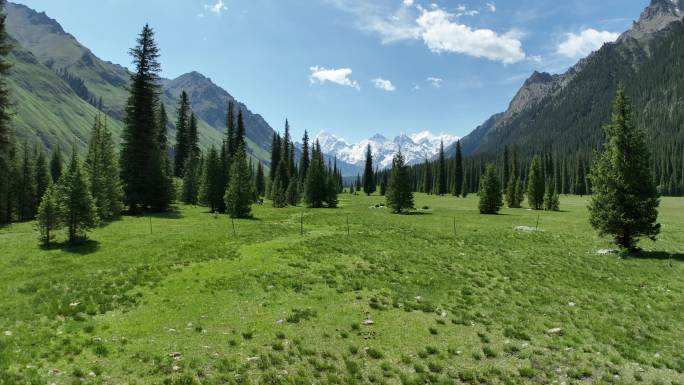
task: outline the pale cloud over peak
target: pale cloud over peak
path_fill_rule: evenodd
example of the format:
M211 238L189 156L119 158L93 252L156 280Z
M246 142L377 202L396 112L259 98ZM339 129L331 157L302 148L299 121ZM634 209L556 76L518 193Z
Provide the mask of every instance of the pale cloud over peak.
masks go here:
M309 67L311 72L310 77L310 82L313 84L324 84L328 82L357 89L358 91L360 88L357 81L349 79L353 72L351 68L328 69L318 66Z
M216 0L216 3L212 4L205 4L204 6L205 10L206 10L216 15L221 16L223 12L227 11L228 9L227 5L225 4L224 0ZM203 12L198 16L204 16Z
M396 88L391 81L380 78L377 78L372 80L373 85L374 84L375 88L385 91L391 92L396 90Z
M443 84L443 80L442 78L434 77L428 77L426 80L432 87L437 88L441 88L442 84Z
M557 49L557 53L566 57L576 59L586 56L602 47L606 42L614 42L619 36L619 34L607 31L599 31L592 28L582 30L579 34L571 33L566 34L565 40L558 45Z
M392 43L405 40L421 40L434 53L456 53L511 64L525 60L526 56L522 46L521 36L516 30L501 34L489 29L475 29L460 22L461 16L477 16L480 11L468 9L465 5L458 5L453 13L445 10L434 2L424 7L411 0L405 0L392 6L385 2L369 2L365 0L329 0L339 8L358 17L358 27L378 34L384 43ZM488 8L493 11L497 7L492 3L488 3Z

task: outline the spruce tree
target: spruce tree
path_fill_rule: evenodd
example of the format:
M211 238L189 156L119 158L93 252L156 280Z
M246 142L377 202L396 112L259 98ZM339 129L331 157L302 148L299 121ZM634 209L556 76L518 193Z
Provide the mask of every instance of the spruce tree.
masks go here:
M300 160L299 172L300 180L303 184L307 174L310 162L309 145L309 138L308 133L305 129L304 135L302 141L302 152Z
M481 214L497 214L503 206L503 204L501 184L494 165L491 164L486 167L485 171L480 180L480 193L479 210Z
M291 177L286 192L287 203L292 206L296 206L299 202L301 198L299 190L299 182L297 178Z
M100 115L97 115L92 130L85 163L85 169L87 173L90 187L90 192L95 202L97 209L98 217L103 220L110 220L119 216L123 209L123 193L119 176L120 172L118 167L117 156L112 136L108 128L106 123Z
M46 246L49 246L54 237L54 233L63 225L63 215L59 199L57 186L53 184L50 184L43 195L38 209L37 220L37 225L39 230L41 243Z
M271 146L270 168L269 173L269 182L267 186L267 192L266 196L269 198L272 198L272 192L280 160L281 160L280 149L281 143L280 136L276 133L274 131Z
M325 165L322 154L319 141L316 140L312 154L311 162L308 169L305 185L305 201L308 206L312 208L319 208L323 207L324 203L327 199L328 181L327 179Z
M661 225L657 223L659 199L650 166L650 154L647 148L646 133L634 123L630 102L625 94L624 89L619 87L613 107L612 122L604 128L606 139L603 151L594 163L590 177L594 194L589 205L591 225L602 235L611 235L617 244L628 251L636 251L639 237L648 237L654 241L660 232Z
M441 141L440 146L437 164L437 167L435 173L435 184L434 191L436 195L444 196L447 192L446 164L443 141Z
M246 129L242 110L240 109L238 113L236 130L235 135L234 141L235 151L240 151L240 147L245 151L247 150L246 137Z
M528 203L530 207L535 210L541 210L543 207L544 194L545 190L545 185L540 157L537 155L532 160L529 171L527 181L527 191Z
M288 203L287 196L287 189L288 185L287 178L287 167L284 161L282 159L278 163L278 167L276 171L275 178L273 182L271 192L271 196L273 207L278 208L282 208L286 207Z
M549 211L560 211L560 202L559 197L555 189L553 179L548 177L545 185L544 206L544 210Z
M17 204L19 219L24 221L31 220L35 216L39 197L36 196L36 182L33 161L27 141L23 143L22 150L21 162L19 170L19 178L17 181Z
M174 175L181 178L184 174L184 166L189 153L188 138L188 134L190 114L190 104L188 95L184 89L181 93L177 110L176 133L176 140L174 164Z
M72 154L71 160L66 171L62 176L59 182L58 193L62 212L65 225L68 231L68 238L70 243L75 243L85 239L87 231L97 226L99 221L94 200L90 192L90 187L86 176L82 169L81 163L74 147Z
M159 50L154 40L154 31L146 24L137 40L137 46L130 51L135 67L131 77L130 94L125 110L123 141L121 155L121 171L126 203L132 212L138 212L143 209L148 208L158 211L163 211L167 209L170 203L169 198L164 190L167 186L159 182L164 179L165 170L162 153L166 150L160 148L159 141L158 101L160 65L158 61L159 55Z
M363 176L363 190L365 194L369 196L376 191L376 184L374 178L373 163L373 159L372 150L370 144L367 145L366 153L365 164Z
M5 0L0 0L0 224L5 223L9 223L12 219L13 206L12 185L12 172L15 162L15 148L14 137L11 125L11 100L9 87L7 83L9 78L11 65L7 58L12 49L9 36L6 31L6 27Z
M199 196L202 172L202 160L197 156L189 156L186 160L186 162L183 168L184 172L181 196L181 201L186 204L191 205L197 205L199 202Z
M327 180L325 194L326 194L325 198L325 202L328 208L338 208L338 190L337 181L332 170L328 170L327 175Z
M53 151L50 160L50 172L51 178L54 183L58 182L62 174L63 161L60 148L58 145Z
M226 190L224 198L228 214L233 218L246 218L251 217L251 205L253 201L254 192L252 188L251 178L249 168L246 159L246 153L242 142L236 149L236 153L231 163L230 178L229 186Z
M265 194L265 178L263 166L261 162L258 162L256 175L255 178L255 192L258 197L263 197Z
M410 177L408 168L405 163L404 157L400 150L394 155L393 159L392 168L387 188L386 197L387 206L391 208L393 212L399 214L407 210L410 210L414 208L414 200L411 185Z
M198 157L202 154L199 146L199 142L198 121L196 115L191 111L189 122L187 136L187 145L188 157L194 156Z
M461 144L460 139L456 144L456 150L454 162L454 174L453 178L454 184L452 192L452 195L457 196L462 195L463 181L464 173L463 164L463 160Z
M432 167L427 158L425 158L424 165L424 171L422 185L423 183L423 192L429 195L432 193L433 184L432 171Z
M51 182L51 178L49 172L47 159L44 151L36 146L34 153L34 172L36 184L36 196L39 203L45 193Z
M217 149L212 146L208 152L205 159L201 184L201 202L209 206L212 213L220 211L221 207L225 207L223 203L226 187L223 183L224 181L222 173L223 169L219 153Z

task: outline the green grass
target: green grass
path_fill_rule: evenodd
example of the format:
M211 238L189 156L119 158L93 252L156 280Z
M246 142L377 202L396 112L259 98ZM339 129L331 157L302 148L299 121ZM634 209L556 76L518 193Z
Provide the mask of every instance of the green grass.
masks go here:
M635 258L596 254L611 244L595 235L587 223L586 198L562 197L562 213L505 210L498 216L478 215L476 197L464 199L417 196L417 207L428 206L432 209L416 215L398 216L373 206L384 198L343 195L339 210L253 208L256 219L235 221L237 238L227 217L208 214L204 208L181 207L176 214L153 217L151 234L149 217L128 217L92 232L90 243L74 248L41 249L31 222L0 228L0 376L6 383L165 384L505 384L548 383L585 384L684 383L684 324L681 313L684 306L684 200L665 198L661 208L662 237L658 243L644 242L641 246L652 251ZM536 226L538 215L540 232L515 232L514 226ZM304 237L300 236L300 212L304 211Z

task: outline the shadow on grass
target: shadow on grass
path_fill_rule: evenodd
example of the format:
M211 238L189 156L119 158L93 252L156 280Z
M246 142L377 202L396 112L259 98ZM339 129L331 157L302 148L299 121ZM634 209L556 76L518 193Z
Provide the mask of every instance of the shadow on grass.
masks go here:
M99 250L100 246L100 243L94 240L85 240L77 243L61 242L53 242L48 245L42 245L41 248L43 250L61 250L68 253L82 255L86 255L91 254Z
M396 215L411 216L418 216L433 215L433 212L423 211L411 211L409 212L405 212L399 213Z
M684 262L684 254L680 253L672 253L661 251L646 251L642 250L631 254L626 255L626 258L640 259L661 260L670 260L680 262Z

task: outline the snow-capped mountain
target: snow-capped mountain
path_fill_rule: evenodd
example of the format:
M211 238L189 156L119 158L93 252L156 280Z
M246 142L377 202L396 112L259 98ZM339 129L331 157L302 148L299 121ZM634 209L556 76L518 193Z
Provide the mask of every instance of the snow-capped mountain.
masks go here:
M353 165L364 166L366 149L370 144L374 159L375 167L382 169L391 168L393 155L401 148L408 164L414 164L422 161L426 158L431 159L439 152L440 144L443 140L445 148L460 139L455 136L443 133L438 135L425 131L409 135L403 134L391 140L382 135L377 134L370 138L361 141L355 144L351 144L344 139L333 134L322 131L315 137L320 143L323 153Z

